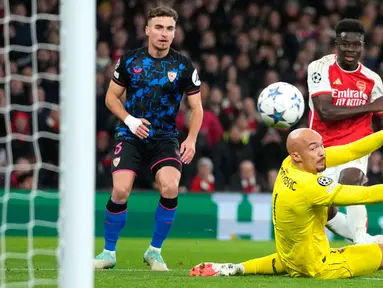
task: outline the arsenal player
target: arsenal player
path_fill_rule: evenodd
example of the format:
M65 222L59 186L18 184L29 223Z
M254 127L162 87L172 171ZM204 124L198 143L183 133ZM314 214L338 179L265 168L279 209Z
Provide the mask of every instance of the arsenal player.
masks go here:
M309 120L309 126L323 136L323 145L326 147L347 144L368 135L373 132L371 127L372 115L383 111L383 86L381 78L375 73L359 62L364 44L365 31L360 21L352 19L344 19L336 25L336 54L328 55L309 64L308 69L308 85L310 97L309 102L310 109ZM330 208L327 227L334 232L357 243L383 243L383 235L371 236L367 234L367 211L365 206L360 205L347 207L347 216L337 211L335 207ZM366 181L366 177L368 161L368 155L357 160L335 167L326 169L323 174L342 184L349 185L363 185Z

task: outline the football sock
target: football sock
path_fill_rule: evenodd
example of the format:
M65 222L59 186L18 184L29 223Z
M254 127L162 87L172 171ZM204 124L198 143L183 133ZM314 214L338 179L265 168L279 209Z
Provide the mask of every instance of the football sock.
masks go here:
M366 243L367 227L367 211L365 206L363 205L358 205L356 206L350 206L346 207L347 211L347 215L348 225L353 237L353 242L356 243L362 244Z
M127 212L127 203L119 203L113 202L110 198L106 206L105 214L104 231L104 235L105 243L104 250L112 251L116 251L116 244L118 240L120 232L124 226L126 222Z
M335 217L328 221L326 225L327 228L338 235L351 240L353 239L353 236L349 227L348 218L345 214L338 211L335 216Z
M150 245L155 248L160 249L164 241L167 237L172 225L175 218L175 215L178 202L178 197L170 199L161 197L155 213L155 224L153 237Z
M286 270L285 269L282 265L277 254L278 253L276 253L260 258L253 259L242 263L241 264L244 268L244 274L256 274L271 275L275 275L286 274Z

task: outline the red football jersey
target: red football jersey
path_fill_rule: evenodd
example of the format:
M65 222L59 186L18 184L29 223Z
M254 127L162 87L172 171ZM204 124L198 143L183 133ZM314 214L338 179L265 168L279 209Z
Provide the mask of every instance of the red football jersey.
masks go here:
M325 122L321 121L320 117L314 107L312 98L321 94L332 94L332 105L350 107L364 105L374 101L379 97L383 96L383 86L381 78L374 72L360 63L355 71L345 71L336 63L336 54L331 54L310 63L308 67L308 73L309 105L310 109L309 118L309 127L317 132L322 136L325 147L347 144L369 135L373 132L371 127L372 119L372 113L370 113L357 117L342 120Z

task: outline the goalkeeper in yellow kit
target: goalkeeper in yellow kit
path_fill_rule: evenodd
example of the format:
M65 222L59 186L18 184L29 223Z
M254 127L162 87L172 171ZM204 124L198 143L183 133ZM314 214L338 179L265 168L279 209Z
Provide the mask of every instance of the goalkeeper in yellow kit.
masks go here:
M328 206L343 206L383 202L383 185L376 185L369 187L343 185L336 183L333 179L320 175L326 168L339 165L362 157L369 154L383 145L383 131L378 132L350 144L331 147L324 149L321 136L312 129L296 129L290 133L287 140L287 148L289 155L283 162L276 180L272 197L272 213L277 253L261 258L251 260L238 264L203 263L196 266L190 271L190 276L232 276L250 274L268 274L273 275L288 274L292 277L312 277L326 279L349 278L373 273L383 268L382 254L383 244L364 244L349 246L339 249L331 249L325 233L325 226L327 219Z

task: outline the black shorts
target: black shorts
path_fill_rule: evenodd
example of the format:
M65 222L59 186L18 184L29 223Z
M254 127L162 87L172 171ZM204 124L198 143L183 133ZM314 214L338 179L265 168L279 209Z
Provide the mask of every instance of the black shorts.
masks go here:
M140 171L144 163L148 164L154 178L159 169L166 166L173 166L181 172L182 168L182 164L180 159L179 144L178 140L175 138L168 138L170 139L154 140L149 143L145 143L137 139L131 139L117 142L114 149L111 167L112 173L123 171L132 171L137 175Z

